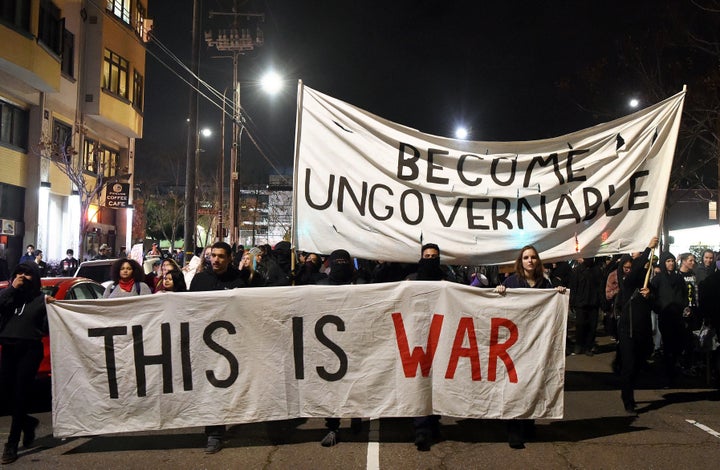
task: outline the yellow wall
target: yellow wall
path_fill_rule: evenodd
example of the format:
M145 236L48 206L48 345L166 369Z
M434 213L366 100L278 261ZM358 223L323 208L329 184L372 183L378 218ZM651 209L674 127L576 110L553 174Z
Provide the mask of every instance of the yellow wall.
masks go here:
M0 182L22 187L27 187L27 181L26 177L27 171L27 156L23 153L0 146L0 167L3 171L0 174Z
M51 184L51 193L58 194L66 196L70 195L72 191L72 186L69 178L59 169L55 163L51 163L50 169L49 180Z
M0 58L4 59L32 73L54 90L58 92L60 85L61 69L61 65L58 59L48 52L33 39L18 33L7 27L0 25L0 44L12 44L12 47L4 47L0 48Z

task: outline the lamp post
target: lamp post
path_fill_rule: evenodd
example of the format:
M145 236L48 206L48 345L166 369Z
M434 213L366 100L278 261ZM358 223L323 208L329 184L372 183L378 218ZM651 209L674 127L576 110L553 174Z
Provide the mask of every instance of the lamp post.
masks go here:
M201 136L208 137L212 135L212 131L206 127L198 131L196 138L195 160L194 164L195 172L194 188L198 188L199 176L199 157L201 150L200 146ZM196 226L198 207L198 200L197 191L195 191L195 195L193 203L193 222L192 246L197 246L196 234L197 230Z

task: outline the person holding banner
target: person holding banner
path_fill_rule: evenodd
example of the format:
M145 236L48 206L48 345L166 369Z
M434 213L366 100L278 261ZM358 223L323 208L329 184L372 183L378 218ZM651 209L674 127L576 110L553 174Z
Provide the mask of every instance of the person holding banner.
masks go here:
M111 270L111 276L113 283L107 287L102 298L117 298L138 295L148 295L152 293L151 289L145 282L145 275L143 270L139 263L132 259L127 258L125 259L120 259L113 263Z
M653 237L644 251L637 256L633 257L630 272L623 276L619 270L618 275L620 291L619 295L620 314L618 322L618 356L620 368L621 397L626 413L633 416L637 415L635 408L634 389L637 377L641 366L653 351L650 291L648 286L650 273L653 269L650 263L651 253L658 244L658 237Z
M230 245L224 242L216 242L210 248L210 261L211 269L205 269L197 273L192 279L190 286L189 291L204 291L223 290L246 287L246 284L240 271L232 266L232 249ZM225 434L225 425L211 425L205 427L205 433L207 437L207 444L205 450L205 454L213 454L219 452L222 448L222 440Z
M2 344L2 353L0 361L0 392L12 416L11 426L0 463L7 464L17 460L17 450L21 435L24 447L29 449L35 438L35 431L40 421L27 414L34 379L44 354L41 338L48 333L48 326L46 304L54 302L54 297L42 295L39 270L33 262L19 264L11 275L11 284L0 293L0 344Z
M553 288L552 282L544 276L544 268L536 248L531 245L526 245L520 251L515 261L514 266L515 273L508 277L495 290L503 296L509 288L526 288L549 289ZM507 421L508 435L508 445L514 449L523 449L526 441L535 435L535 421L531 419L515 419ZM565 293L566 287L557 285L556 290L561 293Z

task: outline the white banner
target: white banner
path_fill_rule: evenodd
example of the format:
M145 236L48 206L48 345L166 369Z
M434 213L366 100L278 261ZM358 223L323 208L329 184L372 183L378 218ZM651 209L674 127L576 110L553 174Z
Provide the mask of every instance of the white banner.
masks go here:
M435 414L473 418L562 418L568 297L553 290L515 289L503 296L487 290L445 282L419 281L371 285L280 287L159 295L91 301L60 301L48 306L51 336L54 435L61 437L287 419L298 417L393 417Z
M439 244L444 264L492 264L513 262L520 247L534 243L543 260L642 251L651 237L659 231L684 99L684 91L638 113L581 131L551 139L522 142L486 142L457 140L429 135L388 121L300 84L296 141L294 229L298 249L325 254L342 247L358 258L411 262L419 260L421 244L431 242Z

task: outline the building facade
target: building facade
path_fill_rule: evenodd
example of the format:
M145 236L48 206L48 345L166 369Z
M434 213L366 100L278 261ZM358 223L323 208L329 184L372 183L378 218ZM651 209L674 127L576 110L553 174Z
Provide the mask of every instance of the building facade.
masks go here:
M2 222L0 253L13 267L29 243L43 250L46 260L60 260L69 247L89 258L106 242L116 254L121 246L131 246L133 168L136 139L142 138L145 65L145 42L151 22L146 18L147 0L4 0L0 12L0 194L0 218Z

